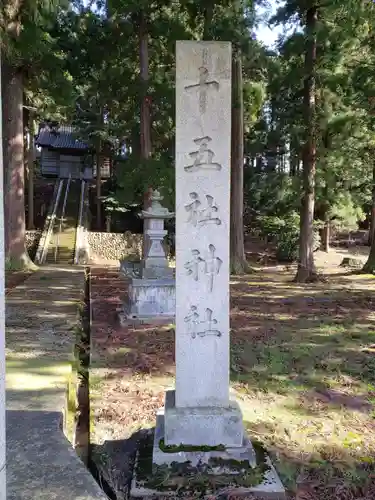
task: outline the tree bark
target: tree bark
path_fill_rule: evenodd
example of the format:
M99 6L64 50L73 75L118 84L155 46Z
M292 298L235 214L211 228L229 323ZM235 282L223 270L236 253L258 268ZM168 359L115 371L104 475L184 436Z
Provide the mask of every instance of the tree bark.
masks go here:
M263 170L262 155L259 154L255 159L255 170L257 173L261 173Z
M375 273L375 162L374 160L373 169L373 175L372 198L372 203L371 220L369 234L369 241L371 245L369 256L361 272L368 273Z
M6 374L6 370L5 366L6 362L5 350L6 346L5 331L5 291L3 285L2 292L0 296L0 498L6 499L6 422L6 389L5 384ZM0 175L2 176L0 179L0 228L5 228L4 214L3 210L5 201L3 183L4 168L3 159L2 128L0 125ZM5 230L0 230L0 254L4 253L4 244ZM0 274L4 284L5 278L4 259L2 258L0 262ZM0 84L0 106L2 102L2 90ZM0 123L3 123L2 116L2 112L0 107ZM0 50L0 60L2 58L1 49ZM0 75L0 83L1 81L1 73Z
M327 219L324 222L324 226L322 230L322 238L321 247L323 251L328 253L330 250L330 221L331 220Z
M231 221L230 226L230 243L231 271L235 274L243 274L249 271L249 267L246 259L244 247L243 206L244 159L243 99L242 64L240 53L233 54L232 67L232 81L233 85L232 106L231 161L231 192L230 203L231 207L230 216Z
M139 37L140 41L140 73L142 93L140 125L141 127L141 159L148 159L151 155L151 135L150 112L150 103L148 94L149 78L149 63L148 40L148 36L147 23L145 15L142 11L140 17Z
M321 234L321 250L327 253L330 251L330 227L331 223L330 214L329 195L328 180L327 178L323 190L323 200L322 207L323 222L323 226L320 232ZM324 163L323 159L321 163Z
M102 145L99 137L97 144L96 161L96 216L97 230L101 232L102 226L102 212L101 191L101 163L102 159L101 152L101 147Z
M148 94L149 86L149 63L148 40L147 20L144 12L140 12L139 35L140 73L142 94L141 97L140 135L140 152L141 160L148 160L151 156L151 132L150 109L150 102ZM143 247L142 245L143 258L145 258L148 252L149 241L146 232L148 228L147 222L144 219L143 240ZM143 209L147 210L151 202L152 188L150 185L144 193L143 204Z
M369 246L372 246L374 240L375 232L375 161L374 159L373 167L373 171L372 190L372 203L371 216L368 242ZM375 153L374 151L373 154Z
M5 196L6 221L5 225L6 247L6 256L7 266L12 269L19 269L33 266L26 249L25 230L24 175L24 142L23 119L23 84L22 73L3 62L2 67L2 76L3 98L2 106L3 116L3 140L5 176L5 184L4 188Z
M106 216L106 232L110 233L111 231L111 216L112 215L108 214Z
M293 177L297 176L299 173L299 169L300 157L299 152L300 150L298 142L295 137L292 137L292 138L290 142L290 176Z
M375 272L375 238L374 238L370 249L370 253L368 258L363 268L362 267L362 272L370 274Z
M28 145L28 159L27 163L28 167L28 229L34 229L34 119L33 112L31 111L29 112L28 135L29 140Z
M317 5L313 5L308 8L306 15L306 38L305 61L304 98L304 115L306 136L306 140L303 153L303 191L301 203L300 221L299 263L295 281L300 282L310 282L317 280L317 275L314 262L313 247L314 227L313 229L315 194L316 154L316 110L315 95L316 91L315 78L316 46L316 32L318 13Z
M209 2L204 10L204 20L203 35L202 39L207 41L210 37L210 33L212 24L214 8L214 2Z

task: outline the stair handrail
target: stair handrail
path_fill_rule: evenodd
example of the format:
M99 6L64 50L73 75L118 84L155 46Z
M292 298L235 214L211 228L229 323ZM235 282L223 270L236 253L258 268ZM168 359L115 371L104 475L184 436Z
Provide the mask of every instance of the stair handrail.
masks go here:
M83 212L85 196L86 186L86 181L82 179L81 184L81 190L80 199L79 214L77 222L76 233L75 249L74 262L75 264L79 264L80 251L82 246L82 234L83 216Z
M54 195L54 199L52 211L51 215L47 215L46 220L45 229L43 232L38 248L35 259L36 263L43 264L45 261L53 229L56 216L57 209L61 194L63 183L63 179L61 179L55 184ZM58 184L57 190L55 189Z
M69 173L69 176L67 182L62 211L59 223L59 226L56 238L55 253L54 257L55 259L55 264L57 261L58 252L59 240L59 236L62 231L62 225L65 215L65 214L67 199L69 191L71 179L71 173Z
M87 195L87 182L86 184L86 189L85 196L83 202L84 206L83 210L82 227L82 242L81 247L83 247L85 252L85 258L87 262L90 257L89 239L88 238L90 223L89 218L90 214L90 210L89 199Z

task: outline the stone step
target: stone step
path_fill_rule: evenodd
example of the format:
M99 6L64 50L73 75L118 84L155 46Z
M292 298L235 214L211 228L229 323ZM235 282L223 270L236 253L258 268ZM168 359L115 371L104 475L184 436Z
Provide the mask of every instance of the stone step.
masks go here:
M78 215L80 192L79 186L74 183L71 183L66 203L62 231L54 234L51 240L47 255L46 262L50 264L72 264L74 258L76 235L76 227ZM58 244L58 251L55 259L56 244ZM60 210L61 211L65 193L62 198ZM59 228L59 222L57 222L57 231Z
M67 387L71 373L76 331L78 324L77 310L84 285L84 270L78 266L46 266L42 267L20 286L13 288L7 296L6 323L7 331L6 346L7 462L7 500L107 500L106 496L78 457L71 444L62 433L63 415L67 406Z
M106 496L79 458L61 430L62 414L57 412L29 411L14 411L8 410L6 414L7 440L7 500L108 500Z
M46 263L55 263L55 251L57 242L58 244L57 258L56 263L61 264L72 264L74 256L76 235L75 229L73 232L70 231L66 233L64 232L59 235L58 242L56 236L51 242L47 256Z

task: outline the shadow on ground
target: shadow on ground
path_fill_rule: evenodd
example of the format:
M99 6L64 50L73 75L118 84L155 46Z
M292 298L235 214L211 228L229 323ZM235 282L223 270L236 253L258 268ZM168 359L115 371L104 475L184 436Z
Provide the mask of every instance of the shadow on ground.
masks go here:
M127 498L130 491L131 482L136 454L140 442L146 435L149 430L145 429L141 429L131 434L127 439L111 440L105 442L101 445L91 445L91 468L97 480L109 497L113 500L117 498Z
M327 282L309 285L292 284L292 274L279 265L233 281L231 288L231 375L232 387L240 401L250 435L263 443L270 451L283 479L298 500L346 500L375 498L373 486L362 478L375 473L375 429L373 422L375 395L375 281L368 276L347 274L329 276ZM94 371L105 373L98 384L96 394L106 394L106 400L94 405L95 428L114 436L122 436L137 425L153 425L156 411L162 405L165 386L173 385L174 361L174 330L165 328L119 328L117 321L117 311L127 287L115 272L95 270L92 278Z

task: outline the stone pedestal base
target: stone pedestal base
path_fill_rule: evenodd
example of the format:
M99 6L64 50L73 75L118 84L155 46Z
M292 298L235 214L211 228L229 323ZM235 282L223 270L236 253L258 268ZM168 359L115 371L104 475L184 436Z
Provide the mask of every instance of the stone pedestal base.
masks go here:
M129 261L125 259L121 259L123 260L120 260L120 271L124 278L140 278L142 273L142 264L140 261L132 262L134 261Z
M201 407L187 408L175 406L175 390L166 391L164 416L165 422L165 434L164 439L166 445L222 446L229 447L243 447L244 432L241 411L237 402L231 401L229 407Z
M268 456L258 450L257 455L250 441L245 437L241 448L229 448L219 451L200 451L174 450L164 446L163 440L164 432L164 417L162 409L158 414L156 428L154 436L148 435L141 444L137 453L130 493L130 499L137 499L164 500L168 498L200 498L208 500L221 500L225 498L246 498L253 500L286 500L285 490Z
M166 265L164 266L150 265L154 263L148 261L151 259L142 262L142 277L146 279L174 279L174 269L168 266L168 262L166 260Z
M194 467L203 464L209 464L217 459L221 462L226 461L246 462L252 467L256 467L256 457L255 452L249 440L245 437L240 447L217 447L218 449L213 448L206 451L202 450L196 451L184 451L181 445L182 450L178 450L179 446L167 446L165 440L165 418L164 409L158 411L156 422L156 427L154 436L153 453L152 459L154 468L159 465L170 465L177 462L182 463L190 462L190 465ZM223 472L223 467L217 466L214 470L216 475Z
M175 320L174 316L153 317L153 316L142 317L132 318L127 314L123 312L118 312L118 318L119 322L122 327L133 328L137 328L138 326L153 327L158 327L172 325L174 324Z
M175 279L132 279L129 286L128 301L124 306L123 314L119 316L121 321L142 321L146 322L161 319L167 321L174 321L175 313Z

